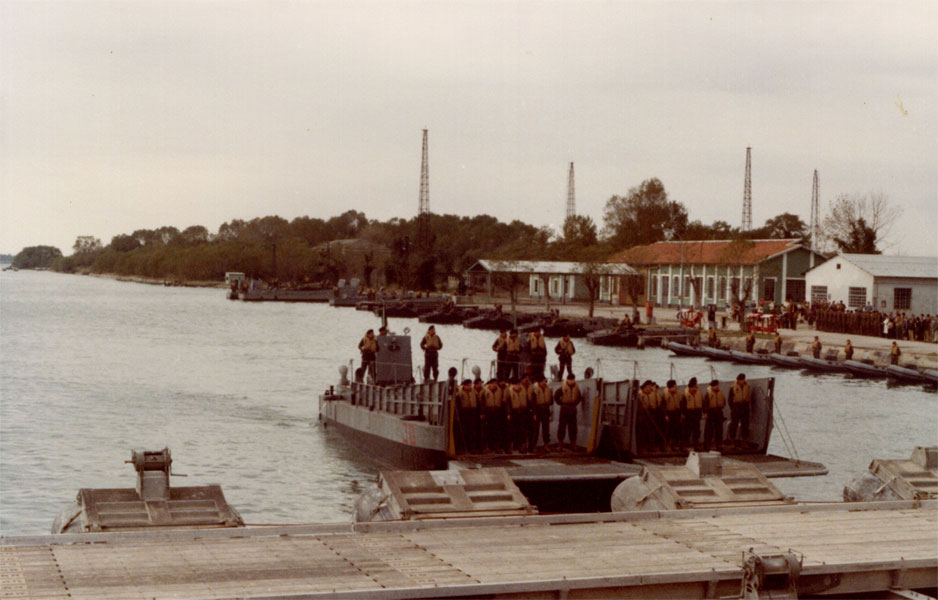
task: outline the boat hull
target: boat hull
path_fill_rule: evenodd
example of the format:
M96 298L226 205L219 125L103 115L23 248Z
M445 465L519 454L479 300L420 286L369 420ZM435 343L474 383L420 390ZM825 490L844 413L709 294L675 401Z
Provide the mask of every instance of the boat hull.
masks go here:
M669 342L667 346L669 350L678 355L689 356L702 356L704 357L709 356L699 348L676 342Z
M844 369L841 363L811 357L799 356L799 361L804 368L814 371L823 372L843 372Z
M867 364L859 361L848 360L843 362L843 367L853 375L866 378L884 378L888 376L886 369Z
M770 353L769 357L773 365L785 368L801 369L803 366L797 356L788 356L775 353Z
M932 380L927 375L916 370L898 366L899 365L889 365L885 369L891 379L909 383L932 383Z
M771 364L771 359L767 356L769 355L744 352L735 350L729 350L732 359L737 362L749 364Z

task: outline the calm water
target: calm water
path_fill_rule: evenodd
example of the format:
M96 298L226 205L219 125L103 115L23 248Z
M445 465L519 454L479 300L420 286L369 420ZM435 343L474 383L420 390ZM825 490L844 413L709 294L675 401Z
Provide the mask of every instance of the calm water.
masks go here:
M226 301L224 290L156 287L88 277L21 271L0 276L0 534L46 533L57 511L73 499L79 487L130 487L135 479L131 466L123 464L133 448L172 448L175 470L190 477L173 479L175 485L221 483L228 499L250 524L349 520L353 500L376 473L379 464L317 423L317 393L335 381L339 363L357 355L356 346L364 330L378 323L372 314L314 304L247 303ZM722 379L743 370L751 376L775 375L777 404L802 458L824 462L832 473L826 477L776 481L785 492L803 499L838 500L845 481L865 469L872 457L906 457L915 444L934 444L938 438L937 394L916 386L888 387L885 383L849 380L841 376L807 376L794 372L675 358L660 350L635 351L594 347L579 340L575 369L600 360L602 376L618 379L631 376L637 359L638 376L665 381L673 365L678 378L709 377L711 365ZM441 371L467 357L476 365L490 360L493 333L437 325L442 340ZM411 319L391 319L391 328L398 332L409 326L422 335L424 326ZM779 435L774 435L771 452L788 455Z

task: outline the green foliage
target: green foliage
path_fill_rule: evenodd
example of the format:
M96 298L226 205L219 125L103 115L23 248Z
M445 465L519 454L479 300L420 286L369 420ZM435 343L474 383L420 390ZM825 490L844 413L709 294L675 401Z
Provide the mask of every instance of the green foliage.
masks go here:
M50 268L56 260L62 257L62 252L56 247L39 245L41 246L35 246L27 247L20 251L12 260L12 266L22 269Z
M590 216L574 215L566 218L563 227L563 241L567 244L575 246L591 246L596 245L598 241L597 234L597 228Z
M643 181L640 186L630 189L626 196L613 196L607 201L604 214L604 233L615 246L621 248L649 244L682 235L688 224L688 214L683 204L669 200L663 184L656 178Z

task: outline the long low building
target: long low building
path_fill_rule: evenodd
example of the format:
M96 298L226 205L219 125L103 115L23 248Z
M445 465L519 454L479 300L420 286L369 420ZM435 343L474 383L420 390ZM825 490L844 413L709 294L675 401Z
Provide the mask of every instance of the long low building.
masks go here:
M470 286L491 296L498 289L504 287L508 277L514 276L520 288L524 288L528 297L538 299L545 298L547 294L556 301L590 301L589 285L594 282L598 286L596 300L610 303L618 296L620 277L638 274L636 270L626 264L549 261L521 261L480 259L466 271Z
M905 312L913 314L938 314L938 257L895 256L847 253L838 255L828 261L809 270L805 276L811 301L843 302L850 309L866 308L883 312Z

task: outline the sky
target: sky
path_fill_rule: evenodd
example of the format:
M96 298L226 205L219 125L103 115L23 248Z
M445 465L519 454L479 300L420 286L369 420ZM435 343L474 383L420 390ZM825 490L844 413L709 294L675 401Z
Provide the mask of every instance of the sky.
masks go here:
M752 147L752 223L791 211L808 223L814 170L819 172L822 215L838 194L882 193L903 210L886 239L887 254L938 254L938 2L876 2L402 2L66 1L0 1L0 253L14 253L31 245L54 245L68 255L77 236L92 235L104 241L141 228L204 226L215 232L223 222L272 215L328 218L353 208L380 220L417 214L422 130L429 129L430 208L433 213L477 215L559 227L565 217L569 163L575 162L576 209L601 225L605 202L654 176L695 220L741 223L746 147Z

